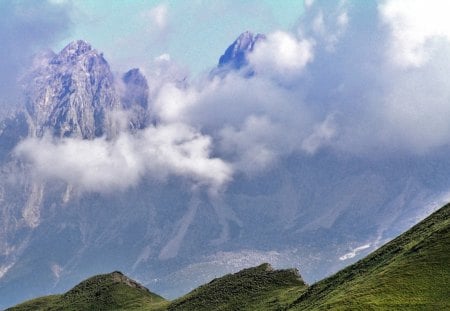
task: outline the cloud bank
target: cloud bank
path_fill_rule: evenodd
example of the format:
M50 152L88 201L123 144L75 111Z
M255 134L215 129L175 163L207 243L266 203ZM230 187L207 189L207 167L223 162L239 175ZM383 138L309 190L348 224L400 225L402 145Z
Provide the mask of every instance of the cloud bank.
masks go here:
M240 72L231 72L224 77L203 77L183 83L175 81L166 75L147 72L154 80L149 108L157 125L136 134L123 133L115 140L78 141L67 139L57 143L48 138L41 140L27 140L17 147L17 153L31 163L38 175L59 178L95 191L113 187L124 188L139 182L140 178L147 175L163 178L171 175L187 177L196 184L207 185L213 189L220 189L230 181L235 173L254 174L277 165L287 156L298 154L309 156L322 152L347 156L378 158L407 155L424 156L450 146L450 81L447 74L450 70L450 27L443 14L445 1L409 1L387 0L381 2L369 1L362 4L355 1L307 1L305 16L300 19L298 27L294 33L277 31L267 35L267 40L255 45L255 50L247 57L256 74L251 77L243 77ZM159 61L171 61L167 55Z
M188 126L176 123L156 127L152 126L135 135L123 132L113 141L108 141L104 139L85 140L68 138L56 141L47 136L42 139L34 138L28 139L21 143L15 150L16 154L25 159L32 165L35 174L41 178L56 178L78 187L82 190L95 191L112 191L116 189L123 189L137 184L144 175L149 175L159 180L163 180L172 175L186 177L193 182L195 186L206 186L213 194L220 190L223 185L231 179L231 169L228 164L221 160L210 156L211 141L209 137L201 134Z

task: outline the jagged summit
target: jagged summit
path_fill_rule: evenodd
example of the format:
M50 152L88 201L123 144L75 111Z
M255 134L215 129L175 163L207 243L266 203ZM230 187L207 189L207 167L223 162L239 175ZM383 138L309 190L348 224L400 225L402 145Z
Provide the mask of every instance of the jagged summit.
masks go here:
M109 66L103 55L95 50L86 41L78 40L69 44L60 52L50 59L48 54L34 63L38 64L25 82L25 90L26 106L31 122L31 136L41 136L46 132L51 132L54 136L65 137L77 137L89 139L113 132L112 124L109 118L109 112L119 107L119 103L114 86L114 79Z
M92 51L94 54L98 54L97 53L87 41L81 40L77 40L68 44L59 54L53 61L53 62L62 61L60 62L65 61L76 62L80 56Z
M121 98L122 107L126 110L131 112L130 117L130 129L142 129L148 124L149 120L148 109L149 91L149 87L146 79L139 69L135 68L125 73L122 77L122 80L124 87Z
M264 34L254 34L249 31L245 31L226 49L225 53L221 56L219 60L218 67L230 67L233 69L240 69L248 64L247 54L253 51L255 45L258 41L263 40L266 38Z
M143 108L147 108L148 104L148 96L149 88L147 80L138 68L133 68L127 72L123 75L122 79L126 87L124 96L122 101L125 108L129 108L133 105L137 104Z

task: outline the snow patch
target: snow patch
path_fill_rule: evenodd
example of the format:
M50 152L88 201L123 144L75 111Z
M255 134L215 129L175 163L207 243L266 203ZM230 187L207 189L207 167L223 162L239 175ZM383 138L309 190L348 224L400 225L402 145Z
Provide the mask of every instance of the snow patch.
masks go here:
M343 261L348 259L353 258L361 251L370 247L372 245L369 243L355 248L351 251L350 252L343 255L344 256L339 257L339 260Z

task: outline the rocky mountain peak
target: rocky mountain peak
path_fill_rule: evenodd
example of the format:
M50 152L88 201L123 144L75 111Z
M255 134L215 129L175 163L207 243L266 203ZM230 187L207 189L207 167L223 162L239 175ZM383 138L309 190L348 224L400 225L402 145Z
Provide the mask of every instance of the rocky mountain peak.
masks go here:
M247 54L253 51L254 47L257 42L266 38L264 34L254 34L250 31L246 31L239 36L226 50L224 54L220 57L218 67L229 67L233 69L240 69L248 64Z
M127 84L131 84L149 88L148 87L146 79L138 68L134 68L126 72L123 76L123 81Z
M83 40L77 40L70 43L59 53L58 57L53 60L55 61L68 62L68 61L72 62L76 62L79 58L79 57L91 52L97 53L98 52L94 51L89 43Z
M124 95L122 100L124 108L129 108L134 105L138 105L144 108L147 108L148 102L148 97L149 87L146 79L140 71L139 69L135 68L130 70L123 75L122 79L125 85L125 90Z
M145 127L149 121L148 109L149 91L148 81L138 68L134 68L125 73L122 77L122 80L124 87L121 98L122 106L124 109L130 112L130 129L140 129Z
M109 112L119 107L119 103L114 86L114 79L109 66L103 55L91 47L86 41L78 40L69 44L60 52L51 58L44 58L34 62L38 65L28 77L25 82L26 107L31 119L32 135L41 136L47 131L58 137L78 137L88 139L108 134L111 130L112 123L109 119Z

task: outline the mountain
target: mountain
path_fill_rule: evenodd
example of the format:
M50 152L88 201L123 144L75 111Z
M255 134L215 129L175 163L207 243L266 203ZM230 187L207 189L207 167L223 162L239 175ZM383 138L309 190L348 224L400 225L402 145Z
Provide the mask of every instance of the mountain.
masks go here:
M269 261L278 269L293 267L299 268L305 281L311 283L330 275L361 258L377 247L428 215L447 199L450 186L450 159L447 152L441 151L425 156L407 156L373 158L336 152L325 148L313 156L300 152L294 152L258 173L248 174L238 171L219 197L214 197L192 185L189 177L169 176L163 180L144 171L139 172L140 179L130 187L100 191L79 187L65 180L35 173L32 164L16 155L15 148L23 139L36 144L46 132L44 141L60 145L78 143L84 138L88 146L101 142L115 152L115 126L109 115L127 117L120 127L132 141L139 141L149 123L156 131L160 125L151 114L153 96L147 96L149 85L140 69L132 69L124 74L114 75L105 57L84 41L74 41L58 53L49 52L42 54L22 81L26 91L23 111L0 121L0 310L30 298L66 291L78 281L92 275L120 270L165 297L173 299L220 275L232 273ZM224 69L237 57L239 48L246 54L252 47L251 41L240 40L221 61ZM198 126L197 130L215 140L218 134ZM227 155L214 147L211 155L228 160ZM83 156L69 152L60 156L75 161ZM255 110L259 104L258 94L246 94L255 98ZM232 109L240 103L223 102ZM132 149L144 152L137 143ZM129 158L126 150L119 157Z
M30 117L34 135L41 136L47 131L58 137L77 137L90 139L104 135L111 135L113 126L109 115L111 111L119 108L119 102L114 87L114 79L108 64L102 55L90 46L86 41L78 40L69 44L58 54L48 54L38 60L36 67L30 74L25 84L26 107Z
M247 57L248 53L252 52L256 43L260 41L265 39L265 35L261 34L254 34L250 31L246 31L239 36L226 50L225 52L219 59L218 68L227 66L233 69L240 69L249 63Z
M249 65L248 54L254 50L255 44L261 41L266 39L265 34L254 34L250 31L246 31L239 35L239 37L226 49L224 53L220 58L216 69L213 70L212 74L222 76L229 72L243 69ZM245 74L248 78L254 74L252 68L247 68Z
M134 129L143 129L148 125L149 121L148 108L149 92L149 88L147 80L137 67L125 73L122 77L122 81L124 85L124 89L122 93L121 100L122 107L127 111L131 111L130 127Z
M34 310L39 306L49 311L55 306L68 310L76 306L78 310L84 310L98 308L110 309L114 308L131 310L139 302L142 309L160 307L165 310L331 310L448 310L450 306L450 290L448 286L450 279L450 203L363 259L331 276L308 287L295 269L275 270L267 263L218 278L169 303L117 272L107 275L94 277L81 283L64 295L39 298L19 305L9 310Z
M82 282L67 292L61 295L55 295L37 298L8 309L12 311L43 310L87 310L156 310L165 305L166 303L165 299L151 292L146 288L122 274L121 272L116 271L108 274L94 276Z

